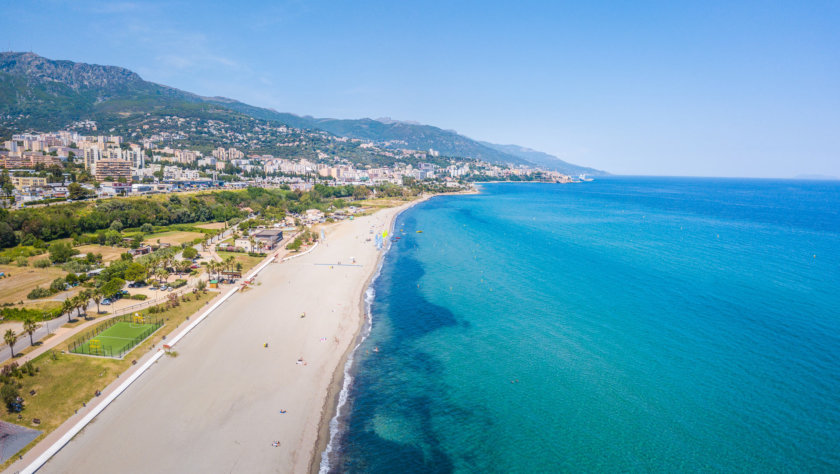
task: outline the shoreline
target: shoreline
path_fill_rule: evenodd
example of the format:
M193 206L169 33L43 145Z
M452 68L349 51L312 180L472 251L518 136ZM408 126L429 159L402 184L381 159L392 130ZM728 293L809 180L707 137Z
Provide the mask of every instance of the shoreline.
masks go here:
M366 279L361 294L359 302L359 319L353 340L343 354L334 370L328 390L325 398L318 429L318 435L311 458L309 472L315 474L320 472L323 460L322 456L332 439L331 422L337 416L339 409L340 396L344 388L344 382L347 376L347 370L353 367L347 367L347 362L351 355L362 343L361 336L368 318L365 296L381 269L386 254L391 247L390 242L387 248L380 253L373 271ZM394 226L397 219L404 212L436 196L467 193L443 193L439 194L427 195L398 207L398 211L391 216L387 226L389 234L393 233Z
M393 231L397 216L408 209L437 195L424 195L412 201L332 226L325 241L277 266L268 259L252 271L261 275L247 293L233 292L228 303L213 305L214 317L196 325L197 332L180 342L178 358L157 358L152 376L140 377L96 417L98 422L88 425L43 465L44 473L79 469L102 473L111 470L191 468L264 470L282 465L295 472L320 470L320 458L331 439L330 422L338 411L345 380L345 370L368 320L366 293L381 267L387 248L377 251L367 238L375 232ZM121 453L119 440L138 435L149 440L146 453ZM166 405L155 402L161 393L168 393ZM352 255L354 266L340 263ZM206 418L208 411L216 411L222 416ZM171 427L163 432L155 428L162 426ZM336 344L324 344L330 336Z

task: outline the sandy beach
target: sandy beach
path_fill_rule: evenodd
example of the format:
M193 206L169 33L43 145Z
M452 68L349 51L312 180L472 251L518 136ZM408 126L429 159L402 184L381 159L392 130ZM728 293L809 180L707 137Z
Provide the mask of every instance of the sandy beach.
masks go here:
M395 216L413 203L325 227L326 240L308 254L282 263L269 264L259 275L252 289L235 294L177 345L178 357L164 357L57 454L38 472L306 472L316 465L341 378L340 370L363 322L363 293L382 255L368 238L389 228Z

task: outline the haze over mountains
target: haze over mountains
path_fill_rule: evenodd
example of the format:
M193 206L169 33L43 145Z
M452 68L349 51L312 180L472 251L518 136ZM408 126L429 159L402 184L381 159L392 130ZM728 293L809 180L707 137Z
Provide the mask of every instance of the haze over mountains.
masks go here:
M0 52L0 136L6 137L17 131L32 129L44 131L64 128L78 120L95 120L102 130L120 126L135 116L161 116L196 117L237 124L244 130L249 120L255 119L305 130L321 130L335 136L368 140L387 147L423 150L433 149L445 156L479 159L492 163L534 165L569 174L603 175L605 172L568 163L551 155L515 145L498 145L474 140L452 131L418 123L385 119L337 119L302 116L254 106L223 97L204 97L174 88L146 81L137 74L125 68L47 59L32 53Z

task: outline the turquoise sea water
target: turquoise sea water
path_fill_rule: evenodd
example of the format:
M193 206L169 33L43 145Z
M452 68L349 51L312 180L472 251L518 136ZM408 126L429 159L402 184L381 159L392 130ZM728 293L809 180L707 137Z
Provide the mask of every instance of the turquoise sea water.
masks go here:
M389 250L375 284L370 337L358 349L332 470L355 472L544 472L569 471L840 472L840 184L821 182L653 178L616 178L572 185L526 184L489 184L480 195L437 197L400 215L394 234L403 237Z

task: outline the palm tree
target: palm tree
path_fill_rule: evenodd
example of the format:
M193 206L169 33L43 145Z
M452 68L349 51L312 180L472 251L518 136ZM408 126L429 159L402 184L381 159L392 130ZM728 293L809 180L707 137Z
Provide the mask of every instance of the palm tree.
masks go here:
M15 355L13 347L14 343L17 341L18 337L13 329L8 329L5 333L4 338L5 342L9 345L11 352L12 359Z
M252 254L254 251L255 239L253 236L249 236L250 250L249 250Z
M100 304L104 296L101 290L101 289L98 288L93 291L91 298L96 304L97 306L97 314L100 314Z
M81 300L81 294L79 294L71 298L71 304L73 305L73 309L77 311L77 318L81 317L81 309L82 305Z
M34 342L33 335L34 333L41 325L36 322L31 317L27 317L24 322L23 328L25 333L29 334L30 340L31 345L34 346Z
M161 267L156 269L155 274L158 279L160 284L162 284L162 282L168 278L169 274L165 267Z
M91 291L89 290L85 290L79 294L79 298L81 309L85 311L85 316L87 319L87 309L92 298Z
M62 305L62 313L66 313L68 317L68 322L71 322L72 312L75 308L75 306L72 300L72 298L68 298L66 299L65 299Z

